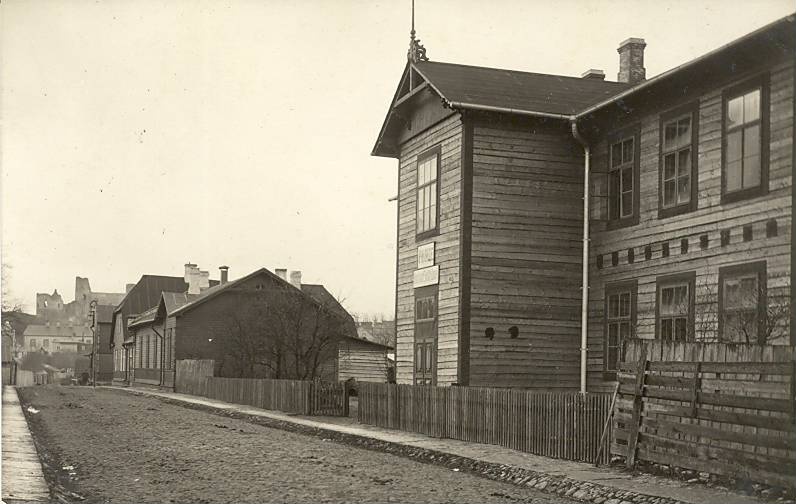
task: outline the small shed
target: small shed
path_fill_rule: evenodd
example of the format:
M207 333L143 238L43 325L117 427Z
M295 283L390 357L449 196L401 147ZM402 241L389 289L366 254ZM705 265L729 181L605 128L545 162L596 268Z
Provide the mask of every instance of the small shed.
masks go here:
M345 381L352 378L357 381L386 383L388 379L388 361L387 354L393 347L355 337L350 336L345 338L339 343L338 354L338 380Z

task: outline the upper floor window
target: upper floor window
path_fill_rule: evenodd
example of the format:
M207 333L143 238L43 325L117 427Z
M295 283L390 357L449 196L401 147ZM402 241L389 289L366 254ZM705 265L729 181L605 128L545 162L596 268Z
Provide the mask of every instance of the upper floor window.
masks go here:
M606 285L605 304L605 329L604 370L608 373L616 373L619 369L623 342L630 338L634 337L635 330L636 310L637 283L635 281Z
M767 191L768 181L767 153L768 121L768 87L766 78L758 78L753 81L738 86L725 92L723 101L724 137L722 184L722 201L733 201L762 194Z
M666 341L689 341L693 337L695 288L695 272L659 277L657 283L657 308L658 314L657 319L657 330L659 338Z
M439 210L439 181L440 148L437 147L419 156L417 166L417 198L416 231L417 235L428 236L433 234L438 230Z
M697 197L697 157L696 153L697 139L697 131L698 105L695 103L675 110L661 116L660 165L660 177L659 186L660 196L659 217L667 217L696 209Z
M609 142L608 199L609 218L614 226L621 226L638 223L638 205L639 151L640 153L638 127L631 130L626 130L612 136Z
M748 343L766 343L760 340L761 336L765 339L767 303L766 294L766 261L725 267L719 269L719 315L720 335L721 341Z

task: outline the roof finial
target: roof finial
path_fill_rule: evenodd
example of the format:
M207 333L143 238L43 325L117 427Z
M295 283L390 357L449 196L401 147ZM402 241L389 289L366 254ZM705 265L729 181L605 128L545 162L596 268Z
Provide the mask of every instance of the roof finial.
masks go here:
M415 17L414 0L412 0L411 17L410 45L407 56L410 61L416 63L420 61L428 61L428 57L426 55L426 50L420 42L420 39L416 39L415 34L416 34L415 27Z

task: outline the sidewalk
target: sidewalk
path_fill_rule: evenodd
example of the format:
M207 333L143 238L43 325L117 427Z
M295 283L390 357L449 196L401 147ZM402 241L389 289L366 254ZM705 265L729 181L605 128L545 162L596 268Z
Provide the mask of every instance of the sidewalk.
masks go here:
M12 386L3 386L2 391L2 499L4 503L25 502L50 502L50 494L48 486L44 478L41 464L19 401L16 389Z
M439 456L458 457L475 461L481 466L497 467L498 471L489 471L489 477L531 486L543 490L568 489L564 494L574 499L605 504L628 504L632 502L650 502L655 503L678 502L690 504L750 504L766 502L754 497L697 484L690 485L680 481L649 475L633 475L606 468L597 468L590 464L542 457L493 445L475 444L455 440L434 438L418 434L361 425L352 419L331 417L303 417L177 393L137 388L108 387L130 393L161 397L184 403L246 415L250 415L312 429L383 442L424 451L431 455L422 459L430 461ZM411 457L421 459L417 452L413 452Z

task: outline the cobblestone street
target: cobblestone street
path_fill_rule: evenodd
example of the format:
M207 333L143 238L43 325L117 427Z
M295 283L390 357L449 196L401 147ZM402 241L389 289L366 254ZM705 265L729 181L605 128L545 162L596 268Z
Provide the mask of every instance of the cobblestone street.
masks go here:
M45 447L45 470L51 480L55 477L64 490L85 497L87 502L478 502L566 503L573 501L473 475L390 455L260 426L117 391L71 387L37 387L19 390L22 401L40 411L29 415L34 438Z

